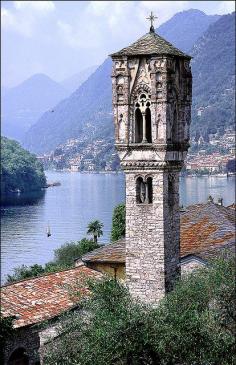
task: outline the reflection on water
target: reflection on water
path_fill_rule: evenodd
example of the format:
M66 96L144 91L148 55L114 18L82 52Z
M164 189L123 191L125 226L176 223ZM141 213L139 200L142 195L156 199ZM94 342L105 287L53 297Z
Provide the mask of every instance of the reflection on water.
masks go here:
M42 190L35 192L24 193L18 194L13 194L2 197L1 198L1 206L6 207L18 205L19 206L40 204L40 201L44 202L45 190L46 189L42 189Z
M104 242L109 242L113 208L118 204L125 201L124 174L98 174L47 172L48 181L61 181L61 186L52 187L42 192L42 196L21 196L16 196L12 201L8 201L9 205L4 204L1 209L2 219L1 241L2 245L2 268L3 281L5 273L10 273L13 268L22 264L30 265L35 263L44 264L53 258L53 250L67 241L78 240L86 236L87 226L91 220L98 219L104 223L104 234L99 241ZM180 196L182 205L188 205L206 201L210 193L216 200L221 196L224 200L224 205L228 205L234 202L234 177L228 178L201 177L191 178L180 178ZM52 236L48 238L46 234L47 224L50 225Z
M223 198L223 203L225 206L229 205L235 201L235 177L215 177L213 176L207 177L185 177L180 179L180 199L181 203L185 206L192 204L201 203L206 201L209 195L213 197L215 202L217 202L218 198Z

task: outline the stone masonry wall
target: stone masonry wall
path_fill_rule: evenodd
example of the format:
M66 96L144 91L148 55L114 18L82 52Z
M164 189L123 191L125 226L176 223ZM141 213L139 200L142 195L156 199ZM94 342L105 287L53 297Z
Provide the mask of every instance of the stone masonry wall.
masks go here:
M40 346L40 342L38 330L31 327L24 327L26 328L22 328L16 329L16 333L8 340L4 348L5 351L4 356L5 356L4 363L3 365L7 365L10 357L13 352L19 348L24 348L29 359L29 365L35 365L40 363L39 360L39 355L38 351Z
M179 237L178 214L179 204L177 190L178 192L178 172L175 173L175 178L173 198L173 205L169 206L170 194L167 189L169 174L167 171L146 171L126 172L126 278L127 284L134 297L139 298L143 301L152 304L157 304L169 289L171 280L175 279L179 272ZM139 176L152 176L153 180L153 204L137 204L136 199L136 178Z

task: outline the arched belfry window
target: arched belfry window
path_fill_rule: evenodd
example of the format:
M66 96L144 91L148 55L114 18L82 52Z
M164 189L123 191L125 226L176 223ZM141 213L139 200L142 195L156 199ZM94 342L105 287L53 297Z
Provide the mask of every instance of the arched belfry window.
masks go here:
M148 202L150 205L153 201L153 188L152 184L153 186L152 179L153 181L152 177L148 177L147 179L148 193Z
M152 136L151 119L151 112L149 107L148 106L145 113L146 127L146 138L148 143L152 143Z
M146 95L145 93L141 93L136 100L135 106L134 121L134 142L137 143L152 143L152 131L151 116L151 112L150 105L151 107L150 98L149 100L150 95Z
M143 139L143 121L142 114L138 106L135 111L135 142L137 143L141 143Z
M152 177L148 177L145 181L142 177L138 177L136 181L136 200L137 204L152 204L153 200L153 192L152 181Z

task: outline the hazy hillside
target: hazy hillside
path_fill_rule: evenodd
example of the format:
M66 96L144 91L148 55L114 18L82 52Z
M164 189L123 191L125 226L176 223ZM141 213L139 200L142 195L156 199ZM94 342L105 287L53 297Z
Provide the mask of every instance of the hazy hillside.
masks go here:
M113 138L113 131L111 103L111 60L108 59L88 78L75 93L54 108L54 113L49 112L45 113L29 131L26 135L25 142L25 146L36 153L43 153L48 152L54 149L60 144L65 143L68 138L83 138L85 134L88 139L105 138ZM160 27L161 33L164 37L169 38L173 36L172 27L181 34L188 35L188 44L192 47L196 37L196 23L201 24L203 19L202 34L205 30L207 19L212 22L214 17L204 15L201 11L192 10L178 13L170 20L165 24ZM174 40L178 41L178 35L176 32ZM88 121L94 128L87 125ZM189 21L189 18L194 18L194 21Z
M55 105L61 100L65 98L68 94L67 90L64 87L47 76L43 74L36 74L31 77L19 85L6 91L2 96L1 105L2 127L2 135L21 140L27 129L34 123L35 123L42 113Z
M191 52L193 56L192 64L193 80L193 102L192 125L192 134L196 133L205 136L206 140L209 133L218 129L222 134L226 127L234 127L235 115L234 111L235 109L235 13L223 16L208 29L204 34L196 43ZM197 116L197 110L201 109L201 116Z
M163 24L157 29L157 33L176 46L176 47L185 52L189 52L195 43L198 39L207 29L209 25L213 23L221 17L218 15L207 15L203 12L195 9L191 9L186 11L180 12L176 14L169 20Z
M100 128L109 118L110 130L112 132L111 113L111 81L110 77L111 71L111 60L107 59L89 78L81 87L68 98L59 103L54 109L53 107L54 112L49 111L42 115L42 116L35 125L31 127L29 131L26 135L25 146L31 150L40 153L50 151L69 138L81 137L83 132L89 135L91 132L90 127L94 133L102 133ZM96 130L95 132L91 125L94 125ZM94 136L91 133L91 138Z
M80 72L76 74L75 74L68 78L62 81L61 83L64 88L67 89L70 94L77 90L83 82L87 80L90 75L96 70L98 66L91 66Z

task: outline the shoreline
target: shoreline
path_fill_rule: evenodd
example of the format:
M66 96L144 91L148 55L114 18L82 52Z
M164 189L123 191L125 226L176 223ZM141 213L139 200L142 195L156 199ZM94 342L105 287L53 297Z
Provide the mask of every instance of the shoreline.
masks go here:
M85 174L114 174L112 175L119 174L123 174L125 173L121 170L117 171L72 171L68 169L57 170L51 169L53 170L45 170L45 173L49 172L52 173L54 172L59 173L67 173L78 174L76 173ZM180 173L180 177L185 177L189 178L190 177L194 178L199 177L197 178L202 177L206 178L206 177L210 178L212 177L225 178L235 177L236 175L236 173L232 173L228 174L227 173L219 174L221 173L217 174L185 174L181 175ZM49 186L53 186L55 185L51 185Z

